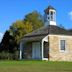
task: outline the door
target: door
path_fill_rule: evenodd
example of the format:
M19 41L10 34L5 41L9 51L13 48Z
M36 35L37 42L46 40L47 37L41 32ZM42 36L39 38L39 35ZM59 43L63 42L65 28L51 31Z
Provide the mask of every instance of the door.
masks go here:
M41 59L41 51L40 42L36 42L32 43L32 59Z

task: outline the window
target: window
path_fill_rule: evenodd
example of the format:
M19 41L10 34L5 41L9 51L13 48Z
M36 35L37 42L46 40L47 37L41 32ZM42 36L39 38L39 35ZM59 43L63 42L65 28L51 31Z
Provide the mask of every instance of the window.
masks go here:
M54 13L55 12L51 11L51 21L55 20L54 19Z
M61 40L60 43L60 49L61 51L65 51L65 42L66 44L65 40Z
M48 21L50 19L48 16Z
M53 12L51 10L51 15L53 15Z
M53 16L51 14L51 21L53 21Z

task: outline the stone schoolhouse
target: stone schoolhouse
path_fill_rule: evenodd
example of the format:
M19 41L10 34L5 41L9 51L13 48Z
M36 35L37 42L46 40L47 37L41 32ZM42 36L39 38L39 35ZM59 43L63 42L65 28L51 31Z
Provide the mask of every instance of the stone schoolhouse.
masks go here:
M48 8L44 10L45 16L44 14L45 18L45 22L46 26L45 26L30 33L25 35L24 38L21 39L20 44L20 60L24 59L27 60L42 60L57 61L72 61L72 31L66 29L59 26L57 26L56 17L56 9L51 6L48 6Z

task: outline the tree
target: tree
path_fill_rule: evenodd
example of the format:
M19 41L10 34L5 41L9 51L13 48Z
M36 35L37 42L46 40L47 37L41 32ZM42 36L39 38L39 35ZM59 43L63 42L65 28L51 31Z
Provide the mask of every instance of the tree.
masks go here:
M10 32L6 31L3 37L1 44L1 50L5 51L8 50L9 47L8 43L9 45L9 33Z
M24 19L22 20L18 20L11 25L9 30L6 31L3 37L2 41L0 45L0 51L4 51L2 54L4 54L4 58L5 56L4 52L6 52L10 54L11 53L15 53L13 52L17 53L15 52L18 51L18 47L16 46L18 46L21 39L24 35L33 31L43 26L44 25L42 17L37 11L34 11L26 15ZM16 55L19 55L17 54L19 53L15 54ZM3 55L0 56L1 57ZM14 56L13 55L13 57L14 57ZM16 57L17 57L18 56L16 56ZM8 58L9 58L9 57L8 56Z
M31 22L32 26L33 26L33 30L35 30L43 26L44 24L42 16L43 15L39 15L41 14L36 11L34 11L26 15L24 20L27 21Z
M4 35L1 43L0 44L0 59L5 59L12 60L10 59L14 60L12 59L18 59L18 53L16 54L17 49L16 46L17 48L16 43L14 38L12 35L11 36L9 31L6 31Z
M26 15L24 19L22 20L18 20L12 24L12 27L11 25L9 30L11 34L15 37L15 41L16 41L18 45L21 39L24 35L33 31L43 26L44 25L42 17L37 11L34 11Z
M10 26L9 32L12 34L15 39L17 46L18 46L20 41L23 36L24 38L24 35L33 31L43 26L44 25L42 17L43 16L39 15L41 14L36 11L34 11L26 15L24 19L22 20L18 20L11 25L13 26Z
M0 46L1 51L3 51L13 53L15 49L14 48L16 44L13 36L10 35L9 31L6 31L4 35L1 43Z
M14 36L17 43L18 44L21 38L26 34L33 31L33 29L31 23L32 22L19 20L14 23L13 24L10 28L10 30L9 30L12 35Z

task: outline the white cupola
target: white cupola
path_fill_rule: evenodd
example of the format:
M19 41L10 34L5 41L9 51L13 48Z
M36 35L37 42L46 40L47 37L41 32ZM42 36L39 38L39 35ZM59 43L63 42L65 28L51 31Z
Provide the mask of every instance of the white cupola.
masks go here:
M47 9L44 10L45 14L44 17L45 19L44 18L46 25L56 25L56 11L53 7L49 5Z

